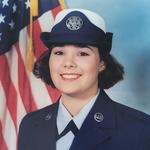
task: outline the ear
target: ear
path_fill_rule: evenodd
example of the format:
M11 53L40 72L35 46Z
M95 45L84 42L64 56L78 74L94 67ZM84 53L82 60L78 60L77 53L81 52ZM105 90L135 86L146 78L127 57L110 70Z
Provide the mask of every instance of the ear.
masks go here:
M104 62L105 61L100 61L99 66L99 72L101 72L105 70L106 66Z

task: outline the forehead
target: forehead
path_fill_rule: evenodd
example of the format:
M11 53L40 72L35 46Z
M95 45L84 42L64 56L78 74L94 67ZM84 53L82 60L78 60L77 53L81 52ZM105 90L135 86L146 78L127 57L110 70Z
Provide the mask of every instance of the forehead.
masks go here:
M89 47L96 49L98 49L98 47L96 46L85 44L54 44L52 47L52 48L57 47L65 47L69 46L72 47L70 46L75 47L84 48L86 47L89 48L87 47L91 48Z

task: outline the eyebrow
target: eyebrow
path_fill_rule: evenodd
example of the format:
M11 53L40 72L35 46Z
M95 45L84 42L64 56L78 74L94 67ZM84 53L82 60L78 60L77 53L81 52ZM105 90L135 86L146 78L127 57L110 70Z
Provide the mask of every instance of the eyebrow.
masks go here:
M93 51L93 47L92 49L91 45L83 44L75 44L74 46L82 48L87 48Z

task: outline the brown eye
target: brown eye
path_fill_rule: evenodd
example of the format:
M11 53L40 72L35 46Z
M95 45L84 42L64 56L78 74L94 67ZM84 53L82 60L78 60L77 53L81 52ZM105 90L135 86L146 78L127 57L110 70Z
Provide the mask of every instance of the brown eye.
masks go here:
M63 55L63 52L61 51L56 51L55 50L54 55Z
M89 56L89 54L85 52L80 52L80 54L78 55L83 56Z

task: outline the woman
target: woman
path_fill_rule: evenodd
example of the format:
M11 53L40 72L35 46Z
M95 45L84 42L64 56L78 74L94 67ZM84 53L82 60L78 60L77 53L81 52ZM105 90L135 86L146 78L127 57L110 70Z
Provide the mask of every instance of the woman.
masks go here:
M102 17L95 13L87 10L79 9L67 9L62 11L57 15L51 32L44 32L40 35L42 40L49 50L40 57L35 64L34 70L34 74L48 84L56 88L60 91L61 95L58 101L50 106L29 114L25 116L20 126L19 137L19 150L117 150L150 150L150 117L143 113L117 103L111 100L104 91L123 79L124 69L110 54L112 39L112 33L106 32L105 23Z

